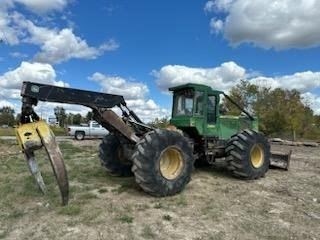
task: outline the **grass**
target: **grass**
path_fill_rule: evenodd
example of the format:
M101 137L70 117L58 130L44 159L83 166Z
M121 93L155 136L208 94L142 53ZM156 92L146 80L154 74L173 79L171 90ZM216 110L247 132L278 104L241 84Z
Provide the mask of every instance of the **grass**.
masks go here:
M63 215L74 216L79 215L81 211L81 207L77 205L73 204L72 205L68 205L63 207L58 210L58 213Z
M14 128L0 128L0 136L15 136Z
M171 221L172 219L172 217L170 215L166 214L167 215L163 215L162 219L166 221Z
M152 228L148 225L145 225L142 230L142 234L141 234L143 238L148 239L155 239L157 235L153 232Z
M10 128L0 128L0 136L15 136L15 128L14 128L8 127ZM64 128L58 127L51 127L51 129L56 136L65 136L66 134L66 130Z
M312 197L319 199L319 181L318 172L312 171L312 175L305 180L306 169L299 170L299 174L303 174L303 179L294 168L289 174L277 171L269 173L268 177L255 182L245 183L233 179L225 178L211 172L199 171L192 176L199 181L192 181L186 190L177 195L164 198L157 198L151 197L139 189L133 178L121 178L109 176L99 164L97 148L98 142L83 146L83 143L67 141L59 143L67 167L70 184L70 197L69 205L62 207L58 188L44 150L37 151L36 156L49 192L45 196L40 192L29 172L23 156L14 140L0 140L0 239L42 239L44 235L51 239L66 239L70 238L83 239L91 238L104 239L185 239L189 233L199 231L192 239L215 239L236 238L236 233L244 238L271 239L288 239L289 230L283 227L278 218L290 224L293 238L300 239L317 239L315 234L319 233L317 220L308 217L304 212L311 212L318 213L320 209L317 202L312 201ZM271 202L286 203L285 213L279 215L267 213L274 207ZM261 190L269 192L269 196L255 194ZM319 150L311 148L312 156L318 156ZM290 194L278 190L286 189L294 183L288 190ZM276 180L276 186L271 187L272 180ZM293 200L298 196L303 202ZM68 228L73 228L78 230L74 232ZM21 235L16 237L19 230Z
M121 215L116 218L119 222L123 223L127 223L129 224L133 223L134 218L132 216L124 214L125 215Z

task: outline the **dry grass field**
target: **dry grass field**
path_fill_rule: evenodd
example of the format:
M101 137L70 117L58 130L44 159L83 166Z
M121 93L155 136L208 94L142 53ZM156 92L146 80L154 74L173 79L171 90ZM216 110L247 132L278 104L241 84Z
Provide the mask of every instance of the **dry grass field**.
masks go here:
M71 196L69 206L61 207L59 194L48 162L43 151L38 153L37 157L50 193L45 196L40 193L28 171L27 166L15 142L1 140L0 148L0 239L88 239L92 240L109 239L164 239L192 239L196 240L231 239L320 239L320 148L272 146L278 150L286 150L293 148L294 152L290 171L270 170L265 178L255 181L241 181L230 176L221 162L210 168L194 170L192 180L181 194L165 198L154 198L144 193L135 183L133 178L123 178L111 177L100 167L97 148L100 141L90 140L79 142L71 140L60 143L69 175Z

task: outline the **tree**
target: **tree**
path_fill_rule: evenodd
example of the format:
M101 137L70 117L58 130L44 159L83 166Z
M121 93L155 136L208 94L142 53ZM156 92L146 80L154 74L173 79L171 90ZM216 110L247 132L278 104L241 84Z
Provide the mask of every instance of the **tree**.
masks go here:
M66 118L67 125L72 125L73 124L73 120L74 114L70 113L67 114L67 120Z
M81 114L75 114L73 118L73 123L71 124L80 125L81 121L82 123L82 118Z
M91 111L89 111L86 116L85 119L86 122L88 122L92 120L93 120L93 112Z
M300 137L304 137L311 129L313 121L313 111L303 103L300 92L296 90L273 89L265 87L254 85L247 81L241 81L240 83L232 88L229 95L242 107L247 109L259 118L259 126L260 130L269 135L292 136L293 140L295 140L297 135ZM225 104L229 110L229 114L238 114L241 112L231 103L226 101Z
M15 118L15 124L18 125L20 123L21 113L18 113Z
M7 106L5 106L0 109L0 125L3 125L14 126L15 122L14 111L11 107Z
M66 123L66 120L67 116L64 108L62 107L57 106L57 107L54 108L54 112L60 127L64 127Z
M314 115L314 119L315 125L316 127L320 128L320 115L316 115L315 117Z
M155 118L154 120L149 123L149 125L153 126L151 127L160 128L166 128L169 124L169 119L168 117L164 117L160 119L159 118Z
M239 106L250 111L251 112L253 112L253 105L257 98L258 92L258 87L255 85L251 84L247 81L241 79L240 83L231 89L229 95L234 101L238 103ZM241 111L233 104L230 101L226 100L224 102L224 108L228 110L228 114L233 115L239 115Z

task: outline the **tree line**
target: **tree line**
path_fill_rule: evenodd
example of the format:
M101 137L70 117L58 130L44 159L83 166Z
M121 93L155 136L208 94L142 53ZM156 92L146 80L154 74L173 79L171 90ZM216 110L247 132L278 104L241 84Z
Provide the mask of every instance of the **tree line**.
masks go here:
M58 107L60 106L54 108L54 110L55 120L60 127L64 127L68 125L78 125L82 123L87 123L91 120L93 119L93 114L90 110L84 117L80 114L66 113L66 110L62 107ZM15 117L15 113L14 109L9 106L5 106L1 108L0 109L0 127L3 126L7 126L12 127L19 124L20 120L20 113L18 113Z
M295 139L297 138L316 139L320 139L320 116L315 114L308 103L303 99L300 92L294 89L292 90L287 90L279 88L274 89L270 87L259 86L243 80L237 85L232 88L229 93L229 96L233 99L243 108L248 110L259 119L259 129L267 135L270 136L278 136ZM235 115L240 114L240 110L227 100L223 102L228 114Z
M91 120L93 120L93 115L92 111L90 111L85 115L87 116L82 116L82 115L78 113L79 114L66 113L65 109L62 107L57 106L57 107L54 108L54 113L59 126L61 127L65 127L67 125L79 125L83 123L87 123Z

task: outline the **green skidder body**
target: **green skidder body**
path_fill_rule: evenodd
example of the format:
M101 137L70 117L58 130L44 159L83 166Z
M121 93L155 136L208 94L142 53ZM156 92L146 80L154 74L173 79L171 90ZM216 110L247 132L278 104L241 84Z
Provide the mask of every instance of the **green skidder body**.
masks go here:
M247 111L243 109L227 95L223 91L214 90L210 87L203 85L190 83L168 89L173 92L173 101L172 116L170 124L183 131L184 135L192 142L193 149L196 165L212 164L216 158L220 158L224 157L228 163L228 167L236 176L247 179L251 179L258 178L264 175L269 166L270 148L266 138L262 134L258 132L258 119L250 115ZM221 104L222 98L234 104L244 113L239 116L226 115Z

